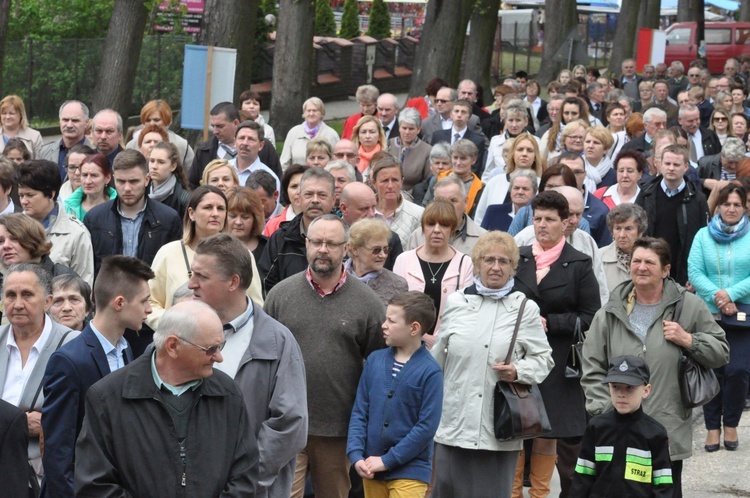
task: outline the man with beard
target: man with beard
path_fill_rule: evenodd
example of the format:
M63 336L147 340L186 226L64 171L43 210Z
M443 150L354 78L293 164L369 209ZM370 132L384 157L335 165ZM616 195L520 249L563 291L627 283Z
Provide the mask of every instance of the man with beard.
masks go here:
M335 178L323 168L310 168L303 175L300 181L300 196L302 200L302 212L293 219L282 224L279 228L271 237L258 263L258 267L263 283L265 293L269 292L276 284L290 276L304 271L307 266L306 242L308 226L318 216L330 213L334 205L335 185Z
M292 498L303 497L306 474L310 472L317 497L346 498L350 487L349 472L350 464L346 456L348 424L364 362L370 352L384 347L381 325L385 318L385 310L379 298L362 282L355 278L347 278L342 262L348 248L348 229L344 221L332 214L326 214L311 221L308 226L306 242L307 269L281 282L269 293L265 303L266 312L289 329L299 344L304 362L307 382L308 434L306 447L297 456ZM303 176L302 192L310 185Z
M62 104L59 111L60 129L62 137L59 141L49 142L42 147L38 155L38 159L44 159L57 163L60 170L61 179L64 181L67 176L67 171L64 162L70 148L78 144L93 145L85 138L85 132L89 119L89 108L83 103L76 100L69 100Z
M138 150L126 149L117 156L112 166L117 198L99 205L88 212L84 224L91 234L94 256L95 275L98 274L103 258L110 255L119 254L138 258L148 265L152 263L157 251L166 243L179 239L182 235L182 221L175 210L148 197L146 191L149 180L147 160Z

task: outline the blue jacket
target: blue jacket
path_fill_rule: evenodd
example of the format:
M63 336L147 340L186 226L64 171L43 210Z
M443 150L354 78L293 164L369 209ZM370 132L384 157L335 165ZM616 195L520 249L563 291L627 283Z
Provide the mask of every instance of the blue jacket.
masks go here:
M373 352L368 358L361 377L350 421L347 446L347 455L353 464L370 456L381 456L387 471L376 474L375 478L379 480L411 479L429 483L431 474L433 439L439 425L442 408L443 390L443 378L441 369L422 343L396 377L392 377L395 347Z
M611 243L613 239L606 222L609 209L605 203L594 196L592 192L586 196L586 203L582 218L587 220L590 227L590 234L596 241L599 248L605 247Z
M76 439L81 430L84 414L86 393L92 385L110 373L109 365L101 344L88 324L81 334L57 350L49 359L43 381L45 400L42 411L42 425L45 442L43 458L45 473L41 493L41 497L74 497L73 481ZM132 351L128 348L124 350L127 362L132 361Z

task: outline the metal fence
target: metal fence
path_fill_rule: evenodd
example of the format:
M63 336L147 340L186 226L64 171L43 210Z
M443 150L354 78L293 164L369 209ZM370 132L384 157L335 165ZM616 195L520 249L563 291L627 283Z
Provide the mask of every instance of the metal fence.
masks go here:
M38 122L56 122L59 106L63 101L74 98L90 104L92 98L102 57L108 56L103 52L105 39L83 39L44 41L30 40L7 43L3 75L3 89L5 94L18 94L24 101L28 117ZM168 101L173 108L179 108L181 99L184 45L194 42L192 37L164 34L145 37L137 70L137 74L133 92L131 114L138 114L143 104L151 99L160 98Z

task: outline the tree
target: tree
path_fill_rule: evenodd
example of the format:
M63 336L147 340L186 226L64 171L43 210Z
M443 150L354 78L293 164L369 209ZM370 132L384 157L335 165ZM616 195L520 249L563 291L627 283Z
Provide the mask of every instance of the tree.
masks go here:
M543 85L550 81L556 77L563 64L552 60L553 56L557 50L564 42L566 38L578 24L576 0L545 0L545 25L542 61L539 74L537 78Z
M424 88L433 77L441 77L454 86L458 83L460 64L463 54L466 29L474 3L463 0L429 0L426 10L426 16L421 39L416 49L412 80L409 96L424 95Z
M703 10L704 4L703 0L678 0L677 22L687 22L696 21L699 13Z
M279 10L285 14L279 18L274 53L271 113L277 136L285 136L294 125L299 124L302 105L308 94L312 78L313 44L313 34L315 14L315 0L280 0Z
M332 37L336 36L336 26L333 12L329 0L317 0L316 4L315 23L314 34L317 36Z
M2 88L3 78L2 79L3 72L3 66L5 51L5 43L7 38L10 14L11 0L0 0L0 95L5 95Z
M467 43L465 62L464 77L474 81L482 86L486 95L490 90L490 65L498 23L497 11L500 5L500 0L477 0L470 19L471 31Z
M107 28L113 9L114 0L98 0L94 2L87 0L14 0L12 11L8 1L8 9L2 8L3 12L11 16L7 36L8 41L16 41L28 38L48 40L64 39L101 38L105 37L107 33Z
M250 88L253 64L253 51L258 4L258 0L206 0L204 10L200 40L200 44L220 47L233 48L237 50L236 66L234 86L234 99L237 100L241 92Z
M341 22L341 28L339 33L339 37L346 39L354 38L360 36L361 33L359 21L359 8L357 0L345 0Z
M641 2L644 0L629 0L621 5L620 12L618 16L615 32L614 40L617 42L613 44L608 70L610 74L619 75L621 72L621 65L623 61L634 56L634 51L633 49L636 38L637 28L637 21Z
M367 35L377 39L389 38L391 35L391 21L388 7L383 0L373 0L369 21L369 26L367 31Z
M740 9L738 19L739 22L750 22L750 2L746 1L740 2Z
M103 55L93 96L93 108L95 112L105 108L112 108L124 116L128 116L130 112L130 106L141 49L149 10L142 0L115 0L103 49Z

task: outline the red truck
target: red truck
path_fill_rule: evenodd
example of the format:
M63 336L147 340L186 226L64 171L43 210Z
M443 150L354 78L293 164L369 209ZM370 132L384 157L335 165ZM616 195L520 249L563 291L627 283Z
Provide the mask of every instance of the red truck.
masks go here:
M708 61L708 69L713 74L723 74L725 60L731 57L737 58L742 55L750 55L750 23L728 22L705 22L706 57ZM690 62L697 58L696 22L674 23L667 30L665 57L665 62L668 66L673 61L683 62L686 72Z

